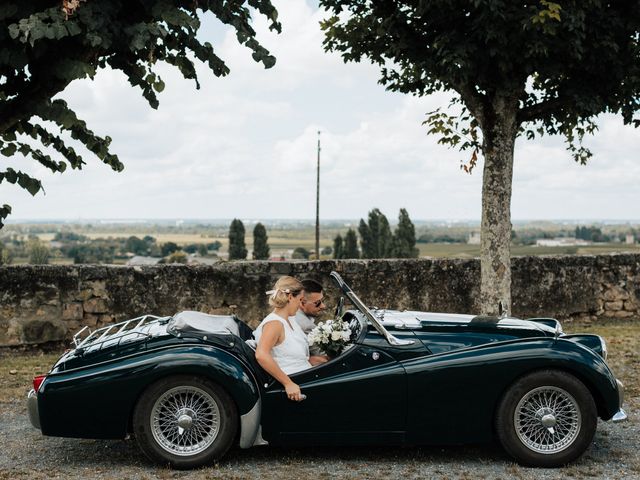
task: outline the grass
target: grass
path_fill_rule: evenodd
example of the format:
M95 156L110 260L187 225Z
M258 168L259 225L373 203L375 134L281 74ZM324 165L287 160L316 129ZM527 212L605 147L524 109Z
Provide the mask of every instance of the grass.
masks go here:
M640 364L640 318L632 320L621 320L597 322L591 324L575 323L567 323L563 325L565 332L570 333L593 333L601 336L606 340L609 354L607 362L614 373L625 385L625 398L640 400Z
M35 353L26 354L22 352L18 352L6 350L0 353L0 407L6 404L24 400L28 392L32 387L33 378L37 375L47 373L61 353Z

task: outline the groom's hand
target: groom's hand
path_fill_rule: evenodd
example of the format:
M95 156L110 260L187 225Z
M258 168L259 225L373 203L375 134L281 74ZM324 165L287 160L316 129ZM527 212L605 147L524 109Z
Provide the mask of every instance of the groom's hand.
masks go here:
M318 365L324 363L326 363L329 359L327 355L315 355L309 357L309 363L313 366Z

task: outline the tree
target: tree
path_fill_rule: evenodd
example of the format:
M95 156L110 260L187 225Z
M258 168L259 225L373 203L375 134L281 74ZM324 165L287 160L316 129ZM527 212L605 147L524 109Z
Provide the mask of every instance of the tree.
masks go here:
M229 233L229 260L246 259L248 253L245 244L245 229L241 220L237 219L233 219L230 226Z
M343 258L350 259L355 259L360 258L360 253L358 249L357 240L357 235L354 229L349 228L345 236Z
M49 260L50 252L48 247L42 242L37 238L29 241L27 248L29 259L29 264L47 264Z
M321 254L324 255L331 255L333 252L333 248L330 246L326 246L321 249Z
M310 256L310 252L308 250L303 247L296 247L293 252L292 254L292 258L295 259L303 259L308 260Z
M257 260L264 260L269 259L270 254L270 250L269 246L267 242L268 238L266 231L266 229L263 224L257 223L253 231L254 243L253 254L253 258Z
M0 243L0 265L6 265L11 264L13 258L11 250L1 242Z
M220 249L222 245L223 244L219 241L217 240L215 241L206 245L208 250L211 250L216 251Z
M114 252L115 248L92 243L93 244L75 244L65 250L67 256L73 258L74 264L101 263L113 263Z
M339 234L334 238L333 245L333 258L335 259L339 259L344 258L343 255L344 255L343 248L343 240L342 236Z
M177 263L184 264L188 263L188 258L186 253L181 251L176 251L172 253L166 258L165 263L171 264L173 263Z
M174 242L166 242L161 245L161 255L164 257L169 255L179 250L181 248Z
M362 258L374 258L375 254L375 247L373 243L372 234L370 230L369 225L361 218L358 227L358 232L360 236L361 250L362 254Z
M399 213L399 218L398 225L394 233L393 242L393 256L399 258L417 258L419 255L419 250L415 247L416 241L415 229L414 225L411 221L408 213L406 209L402 208Z
M53 240L59 242L69 242L86 241L87 237L83 235L72 232L62 231L64 232L57 232L54 236Z
M511 231L510 210L515 139L519 134L531 139L544 134L565 136L569 151L577 162L586 163L592 153L582 145L583 136L596 130L595 117L603 112L621 113L625 124L640 125L640 119L633 118L639 108L640 82L640 46L637 38L640 21L640 3L636 1L603 2L599 0L510 2L502 0L401 1L321 0L320 4L332 13L323 23L325 50L341 52L344 60L357 62L366 58L381 67L380 82L393 91L423 96L445 90L453 95L449 114L438 110L429 113L425 122L431 134L439 134L441 144L471 151L470 161L464 168L471 172L481 154L484 159L482 199L481 246L481 310L484 315L498 315L500 302L509 313L511 302L510 235Z
M199 255L204 257L204 256L208 255L208 250L205 244L199 244L198 247L197 251Z
M392 235L387 217L377 208L375 208L369 212L367 224L362 218L358 228L361 238L362 258L388 258L391 252Z
M125 251L133 253L137 255L144 255L148 253L149 247L148 243L136 236L130 236L125 243Z
M182 250L186 253L189 254L193 254L197 252L198 250L199 245L194 243L195 244L190 244L183 246Z
M159 62L175 66L185 78L194 80L199 89L194 59L204 62L215 76L226 76L230 71L210 43L203 41L200 31L202 15L211 14L235 29L238 42L252 50L254 60L269 68L275 64L275 58L256 40L251 17L252 10L268 18L272 30L280 31L277 13L270 0L241 0L232 2L176 0L127 1L123 0L47 0L36 2L16 0L6 0L0 8L0 151L6 157L18 153L33 159L53 172L64 172L67 167L81 169L85 161L69 141L69 136L117 172L124 166L110 148L111 138L96 135L63 100L53 98L75 80L94 77L98 69L109 67L124 73L131 85L139 87L143 96L154 109L159 105L156 93L164 90L164 82L156 72ZM41 181L26 173L8 167L0 172L0 184L4 181L18 185L34 195L42 189ZM10 205L0 205L0 226L11 210ZM46 151L57 151L58 158L52 158Z

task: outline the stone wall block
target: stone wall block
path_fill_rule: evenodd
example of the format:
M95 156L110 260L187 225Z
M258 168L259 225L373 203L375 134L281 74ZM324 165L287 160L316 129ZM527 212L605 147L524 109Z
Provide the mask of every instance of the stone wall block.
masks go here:
M612 301L610 302L605 302L605 310L608 311L615 311L622 310L623 306L623 302L621 301Z
M105 313L109 311L107 303L104 299L100 298L91 298L83 303L83 308L85 312L92 313Z
M112 324L116 323L114 315L106 314L104 315L100 315L99 321L104 325Z
M94 296L93 294L93 290L90 288L84 288L75 294L74 298L77 300L82 302L88 300Z
M62 304L62 320L78 320L83 318L83 307L82 303L78 302L72 302L74 303Z
M635 314L634 312L624 311L617 311L613 314L615 318L629 318L634 316Z
M89 314L85 314L83 318L83 325L84 325L88 326L93 329L96 327L100 317L99 315Z
M68 332L72 335L76 333L84 326L81 321L82 320L69 320L65 322L66 327Z
M84 284L85 288L91 291L93 297L97 297L105 299L109 299L109 295L107 290L106 283L103 279L98 281L89 281Z
M604 292L603 297L605 301L614 301L625 300L629 299L629 293L619 286L613 286Z
M39 319L30 319L21 323L21 339L24 344L42 343L58 341L64 340L67 336L68 331L66 326L61 320Z

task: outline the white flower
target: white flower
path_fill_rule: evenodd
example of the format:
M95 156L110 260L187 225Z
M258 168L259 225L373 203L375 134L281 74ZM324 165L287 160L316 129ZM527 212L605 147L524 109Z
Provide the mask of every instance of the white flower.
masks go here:
M348 324L339 319L334 320L328 320L324 322L320 322L308 335L307 338L310 345L318 345L322 348L329 350L339 351L349 342L351 335L351 330Z

